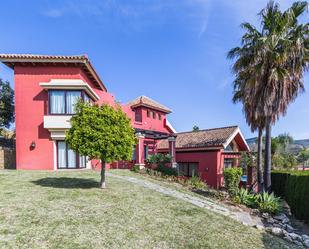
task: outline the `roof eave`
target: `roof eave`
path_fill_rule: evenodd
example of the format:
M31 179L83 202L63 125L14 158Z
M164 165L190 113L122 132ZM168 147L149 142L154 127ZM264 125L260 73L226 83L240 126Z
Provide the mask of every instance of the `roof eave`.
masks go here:
M172 112L172 110L168 109L164 109L152 106L153 105L149 105L142 103L136 103L138 104L128 105L132 108L134 108L142 106L150 108L156 110L160 111L164 113L168 114Z
M178 149L178 151L192 151L199 150L197 151L204 150L219 150L224 148L221 146L204 146L202 147L176 147L176 153ZM170 149L168 148L159 148L156 150L161 151L167 151Z
M18 63L54 63L75 64L84 64L94 79L98 84L104 91L108 91L103 82L98 75L96 71L87 57L74 59L72 58L25 58L19 57L11 58L1 57L0 55L0 62L4 63L4 64L12 69L14 69L15 64Z
M237 128L235 130L223 144L224 149L230 144L237 134L239 134L241 137L247 150L250 151L250 148L245 139L242 133L241 132L240 128L237 125Z

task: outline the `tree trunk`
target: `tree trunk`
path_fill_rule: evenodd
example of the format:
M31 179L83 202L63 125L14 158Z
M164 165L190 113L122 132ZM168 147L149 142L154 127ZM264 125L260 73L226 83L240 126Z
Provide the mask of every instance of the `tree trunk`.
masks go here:
M266 118L266 128L265 155L265 159L264 178L264 190L270 192L271 190L271 122L270 118Z
M262 191L264 186L263 185L263 178L262 161L262 137L263 133L262 129L259 129L258 134L258 146L257 163L257 172L258 188L258 192L260 192Z
M101 161L101 175L100 188L104 189L105 187L106 189L105 177L106 163L102 158Z

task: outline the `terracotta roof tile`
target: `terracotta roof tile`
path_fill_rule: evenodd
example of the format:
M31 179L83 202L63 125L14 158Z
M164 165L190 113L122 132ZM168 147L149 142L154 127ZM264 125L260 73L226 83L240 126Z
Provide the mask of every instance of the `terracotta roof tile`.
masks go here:
M0 59L34 59L49 60L54 59L75 60L73 59L80 60L86 60L89 58L85 55L74 55L70 56L58 55L46 55L28 54L0 54Z
M176 133L177 136L176 141L176 148L190 148L209 147L213 147L222 146L238 128L238 126L231 126L227 127L217 128L197 131L186 132ZM168 140L166 139L160 141L157 148L160 149L168 149Z
M135 99L131 101L126 105L128 105L132 107L143 106L145 106L162 111L163 112L168 113L172 112L170 109L163 105L146 96L140 96Z

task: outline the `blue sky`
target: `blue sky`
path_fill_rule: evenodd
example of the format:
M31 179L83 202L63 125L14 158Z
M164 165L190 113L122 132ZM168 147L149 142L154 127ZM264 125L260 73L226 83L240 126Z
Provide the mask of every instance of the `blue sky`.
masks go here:
M114 94L119 101L126 102L140 95L146 95L173 109L169 119L177 131L191 130L195 124L202 129L238 124L247 138L254 136L245 122L241 107L232 103L232 85L231 62L226 59L227 50L239 45L241 34L240 23L246 21L257 24L258 20L257 13L266 5L267 1L261 0L131 0L124 1L110 0L86 1L78 0L22 1L13 0L1 2L0 43L0 53L66 54L87 54L110 92ZM309 138L309 78L307 73L305 82L308 92L300 96L290 107L286 116L280 119L273 129L274 136L287 131L296 138ZM13 72L1 64L0 69L0 77L13 82ZM282 8L287 8L293 1L284 0L279 2Z

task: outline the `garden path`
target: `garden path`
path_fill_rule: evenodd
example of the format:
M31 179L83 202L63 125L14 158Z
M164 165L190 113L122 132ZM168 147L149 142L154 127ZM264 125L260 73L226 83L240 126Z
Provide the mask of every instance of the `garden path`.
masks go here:
M160 185L146 180L133 177L129 176L116 175L109 172L108 171L107 176L113 177L127 181L161 193L190 203L196 206L201 208L205 208L219 214L230 217L240 222L245 225L254 227L263 228L263 224L260 218L256 216L253 216L249 213L245 211L235 210L225 205L217 203L210 199L205 198L201 198L188 194L166 187Z

